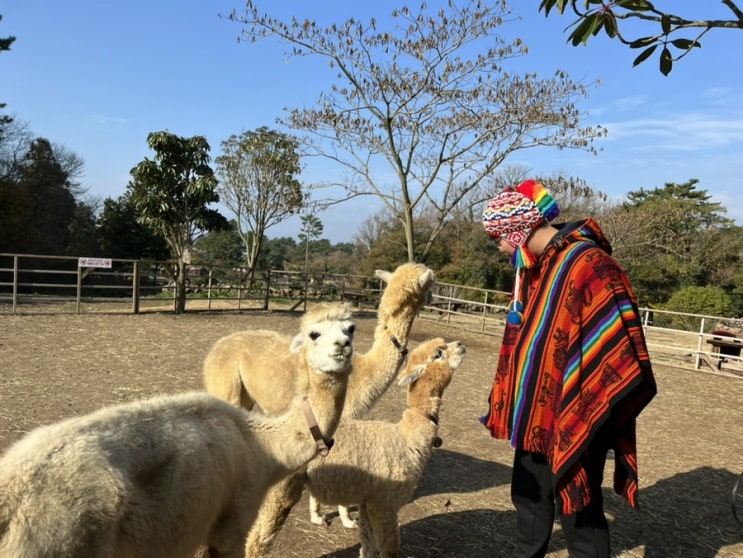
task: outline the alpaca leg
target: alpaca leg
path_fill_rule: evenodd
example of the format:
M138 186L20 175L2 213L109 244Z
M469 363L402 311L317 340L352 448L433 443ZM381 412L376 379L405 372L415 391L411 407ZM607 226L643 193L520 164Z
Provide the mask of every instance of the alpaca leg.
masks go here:
M300 500L305 481L304 473L297 473L281 481L272 487L264 499L255 522L248 535L245 550L245 558L258 558L264 555L267 551L276 535L281 529L294 505Z
M320 501L311 494L310 493L309 498L310 519L313 524L320 525L324 525L324 519L320 512Z
M370 505L367 509L369 521L374 538L375 545L379 552L379 558L398 558L400 549L400 540L398 520L396 510L387 508L375 508Z
M350 514L349 508L345 506L339 505L338 508L338 513L344 527L349 529L353 529L357 527L357 523Z
M362 503L359 507L359 518L358 522L359 528L360 540L361 550L360 548L359 558L377 558L377 549L374 538L374 534L367 510L366 504Z

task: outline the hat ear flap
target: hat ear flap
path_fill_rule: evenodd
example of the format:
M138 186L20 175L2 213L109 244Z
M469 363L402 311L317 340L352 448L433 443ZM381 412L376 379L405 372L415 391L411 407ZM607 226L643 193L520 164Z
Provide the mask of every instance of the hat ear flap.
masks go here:
M532 268L536 263L536 256L524 245L520 245L515 249L511 259L512 265L516 268Z

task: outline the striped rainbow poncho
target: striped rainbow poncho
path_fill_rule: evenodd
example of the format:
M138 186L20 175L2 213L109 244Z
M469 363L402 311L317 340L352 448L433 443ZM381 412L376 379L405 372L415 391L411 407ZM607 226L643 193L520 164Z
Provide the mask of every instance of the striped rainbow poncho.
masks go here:
M481 419L494 437L511 440L512 446L547 456L564 503L563 513L572 513L581 509L591 501L586 474L579 459L599 427L611 437L615 458L614 489L627 498L632 506L637 506L637 471L635 418L657 393L635 297L624 272L610 256L611 249L597 224L589 218L564 235L557 235L540 257L535 267L526 271L521 294L525 306L522 326L507 326L501 348L487 415Z

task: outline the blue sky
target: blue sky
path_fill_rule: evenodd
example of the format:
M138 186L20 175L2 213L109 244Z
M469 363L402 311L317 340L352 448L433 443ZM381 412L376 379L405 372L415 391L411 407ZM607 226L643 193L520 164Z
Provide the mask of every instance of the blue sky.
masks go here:
M205 135L217 157L221 141L234 134L264 126L274 127L284 108L311 105L331 82L325 60L287 58L282 45L267 39L256 44L238 43L239 25L217 16L235 9L241 14L245 4L240 1L133 0L116 3L85 0L58 2L28 0L6 3L0 10L0 36L15 35L12 51L0 54L0 101L7 103L6 112L27 123L34 133L66 146L85 160L84 182L90 196L116 198L125 192L130 169L150 153L145 140L150 131L165 130L184 136ZM578 48L566 44L569 16L546 18L538 12L538 2L511 1L512 7L524 19L502 26L501 33L511 38L522 37L530 51L520 64L524 72L536 72L547 78L558 68L566 70L574 81L601 82L579 107L589 114L584 123L607 127L609 136L595 144L602 150L597 157L580 151L548 149L517 152L505 164L524 166L543 176L559 172L586 180L591 186L616 197L641 188L649 189L694 178L729 210L727 215L743 225L743 203L740 191L743 172L743 74L740 70L743 32L732 30L715 30L703 38L703 47L678 63L667 78L658 72L656 58L632 69L635 52L601 36ZM320 23L344 22L348 17L381 19L401 4L384 0L374 2L265 0L260 4L276 17L316 18ZM351 241L373 200L340 205L320 215L325 227L324 237L334 242ZM298 236L298 218L267 231L269 236ZM726 15L717 2L699 16ZM301 178L309 183L323 178L317 168ZM691 2L669 2L684 9Z

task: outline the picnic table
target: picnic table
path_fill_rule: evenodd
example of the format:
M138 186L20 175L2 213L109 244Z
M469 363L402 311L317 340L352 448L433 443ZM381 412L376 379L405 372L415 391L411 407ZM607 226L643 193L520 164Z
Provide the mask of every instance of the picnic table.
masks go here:
M435 300L426 304L426 306L433 308L438 312L439 316L438 320L441 321L443 318L452 313L456 313L458 311L464 306L463 302L454 301L450 300Z
M713 337L705 341L712 346L712 353L717 359L717 367L720 371L723 363L729 360L727 357L734 357L739 359L741 356L741 349L743 349L743 339L738 338L733 334L729 332L721 330L717 330L712 332Z
M368 290L354 289L344 289L340 294L340 300L352 303L356 307L360 307L362 303L370 303L374 301L374 297Z

